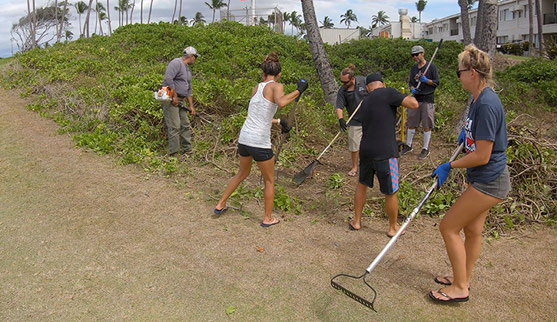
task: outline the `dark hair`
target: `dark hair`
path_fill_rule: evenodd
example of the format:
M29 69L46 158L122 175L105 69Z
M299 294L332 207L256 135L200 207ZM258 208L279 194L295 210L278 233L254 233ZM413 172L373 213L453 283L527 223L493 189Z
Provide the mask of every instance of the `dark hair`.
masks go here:
M349 75L350 78L353 78L355 74L354 75L355 65L351 63L348 66L341 71L341 75Z
M281 72L281 68L278 57L277 52L273 51L266 56L261 66L264 73L264 74L269 75L276 76Z

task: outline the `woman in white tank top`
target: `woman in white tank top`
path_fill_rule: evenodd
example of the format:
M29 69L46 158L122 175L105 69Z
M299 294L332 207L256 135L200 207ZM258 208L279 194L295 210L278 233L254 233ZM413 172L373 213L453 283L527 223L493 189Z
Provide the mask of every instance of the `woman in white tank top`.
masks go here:
M271 52L264 60L262 64L262 71L263 82L254 87L248 109L248 114L240 132L238 143L239 163L239 170L235 176L231 178L221 198L215 206L214 214L221 214L227 210L226 201L239 185L250 173L253 159L255 160L262 174L264 182L264 191L265 209L264 216L261 226L267 227L280 223L279 219L273 218L271 214L274 196L274 160L271 143L271 125L279 121L272 118L278 107L281 108L289 104L307 88L307 82L302 79L298 81L296 90L285 95L283 85L277 82L281 75L281 69L276 52Z

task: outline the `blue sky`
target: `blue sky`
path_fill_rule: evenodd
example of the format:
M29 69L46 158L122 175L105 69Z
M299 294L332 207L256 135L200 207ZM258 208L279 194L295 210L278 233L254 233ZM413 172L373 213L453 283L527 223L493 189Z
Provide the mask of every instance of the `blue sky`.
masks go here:
M385 11L391 20L398 20L398 9L406 8L410 17L418 15L415 4L416 0L396 0L390 1L380 0L314 0L314 6L316 11L317 19L321 22L325 16L331 18L336 27L346 27L340 21L340 16L350 9L356 14L358 22L350 27L362 26L369 27L371 23L371 17L381 10ZM0 0L1 9L0 16L0 57L9 57L18 50L16 42L11 41L12 37L10 32L12 25L27 13L27 2L23 0ZM436 18L441 18L453 14L459 13L458 0L428 0L426 7L422 14L422 22L429 22ZM281 11L286 12L296 11L301 14L302 12L300 0L256 0L256 5L258 9L278 7ZM212 11L203 3L210 0L182 0L182 14L191 19L197 10L204 15L206 20L210 23L212 16ZM169 21L172 17L174 6L174 0L153 0L153 9L151 21ZM78 35L79 23L75 8L71 7L70 12L71 29L74 35ZM251 0L230 0L231 10L244 8L251 5ZM114 30L118 22L118 13L113 9L118 0L110 0L112 25ZM133 18L133 22L139 22L139 9L141 0L137 0ZM150 0L144 0L144 19L146 20ZM44 0L35 0L37 8L44 6L50 1ZM106 7L106 0L96 0L103 3ZM78 0L69 0L70 3L76 3ZM107 29L105 24L102 29ZM219 16L217 12L216 16L217 20ZM81 22L85 20L84 15ZM50 0L51 4L55 0Z

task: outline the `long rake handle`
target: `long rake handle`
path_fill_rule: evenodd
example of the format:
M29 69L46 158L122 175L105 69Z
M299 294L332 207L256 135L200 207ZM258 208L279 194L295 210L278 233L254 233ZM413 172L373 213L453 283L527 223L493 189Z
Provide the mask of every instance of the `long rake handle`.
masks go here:
M330 142L327 146L319 155L316 160L318 161L325 153L336 140L338 138L342 131L339 130L337 134L335 136ZM362 100L349 118L347 122L346 123L348 124L356 114L360 108L363 101L363 98Z
M301 94L296 97L295 102L287 117L287 121L290 126L293 122L295 115L295 110L298 104L298 102L301 96ZM275 154L275 162L277 162L280 153L284 142L289 134L287 133L281 133L281 138L278 145L277 150Z
M421 208L425 203L437 186L437 179L435 179L433 184L431 185L426 194L422 199L418 205L412 212L399 229L396 233L377 256L369 266L366 270L369 273L375 268L387 252L392 246L396 241L401 234L417 214ZM454 161L464 146L463 142L458 147L450 158L449 162Z
M443 39L440 39L440 40L429 62L423 74L424 75L426 74L429 69L430 66L438 51L443 41ZM416 88L417 90L421 84L421 81L418 81L418 85L417 83Z

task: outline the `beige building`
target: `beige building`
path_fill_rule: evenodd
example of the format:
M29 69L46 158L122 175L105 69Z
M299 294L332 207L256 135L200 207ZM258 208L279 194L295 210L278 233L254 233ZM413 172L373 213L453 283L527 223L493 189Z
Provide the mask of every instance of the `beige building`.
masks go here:
M429 39L435 41L442 39L446 40L463 41L460 13L458 13L447 17L436 19L429 23L421 24L410 24L419 26L410 28L411 36L403 36L399 26L401 22L392 22L388 25L376 29L372 32L374 37L381 37L396 38L400 37L408 39ZM504 0L498 2L498 14L497 21L498 23L496 40L498 45L511 42L528 41L529 33L528 0ZM543 17L543 33L544 39L548 39L552 36L557 38L557 0L541 0L541 10ZM477 19L477 9L472 9L469 13L470 26L472 38L474 36ZM536 47L539 48L539 41L537 35L537 17L534 8L534 30Z

